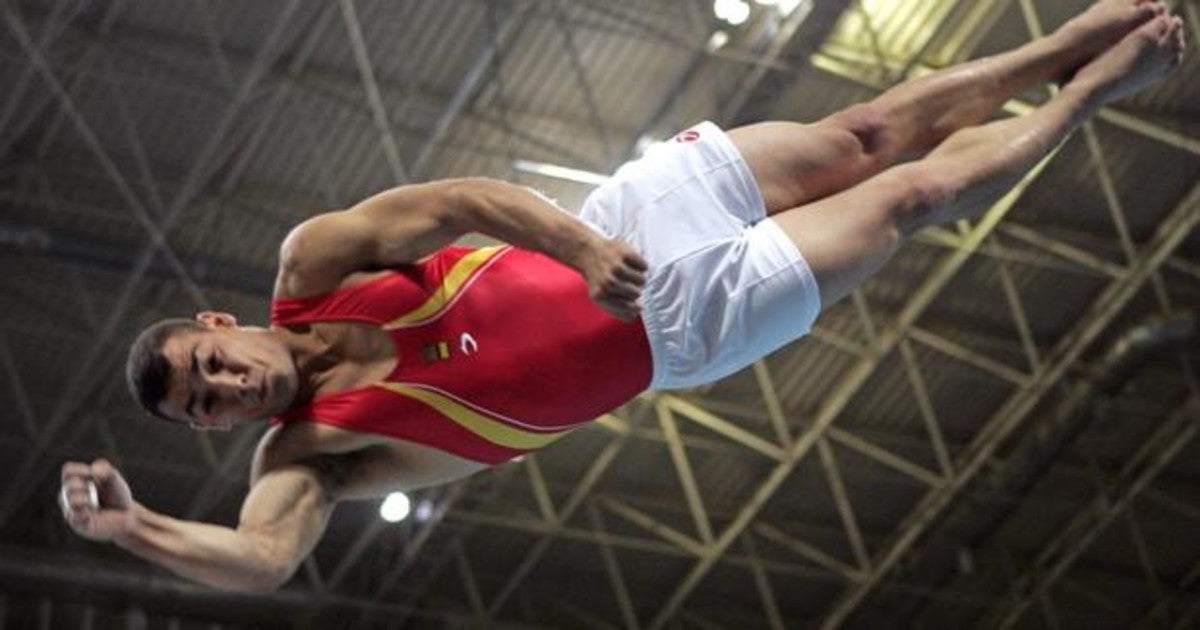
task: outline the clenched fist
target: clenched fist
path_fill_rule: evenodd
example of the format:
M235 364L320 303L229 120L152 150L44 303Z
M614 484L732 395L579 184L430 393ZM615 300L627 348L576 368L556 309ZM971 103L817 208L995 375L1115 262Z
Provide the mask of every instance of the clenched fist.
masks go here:
M133 509L134 503L129 486L116 469L107 460L99 459L90 464L74 462L68 462L63 465L61 490L59 500L66 521L76 533L90 539L100 541L110 541L116 536L130 530L134 524Z
M579 255L578 267L588 282L590 298L611 314L626 321L636 318L641 310L638 301L646 280L647 263L638 252L624 242L614 239L599 239Z

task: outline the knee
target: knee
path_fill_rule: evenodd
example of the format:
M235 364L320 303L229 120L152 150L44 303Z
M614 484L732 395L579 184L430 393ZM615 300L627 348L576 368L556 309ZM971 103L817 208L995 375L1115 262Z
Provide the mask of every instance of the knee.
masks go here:
M854 105L827 118L825 122L842 133L846 142L852 145L857 152L868 157L881 157L891 155L894 142L890 142L888 119L885 109L876 103L869 102Z
M887 173L890 202L888 206L891 220L901 235L907 236L927 226L941 222L950 215L950 211L961 188L961 184L953 173L933 168L929 165L913 164L893 169Z

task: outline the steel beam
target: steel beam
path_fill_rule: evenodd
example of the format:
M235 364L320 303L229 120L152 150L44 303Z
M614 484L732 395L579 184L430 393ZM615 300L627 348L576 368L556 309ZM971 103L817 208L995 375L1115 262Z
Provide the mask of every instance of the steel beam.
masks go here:
M1005 364L990 358L934 333L919 327L913 326L909 331L909 339L920 343L945 355L958 360L998 379L1019 387L1027 385L1030 375L1015 369Z
M339 0L339 5L367 101L379 134L379 141L396 185L406 184L409 178L400 156L399 146L392 128L389 113L384 104L358 17L353 0Z
M228 93L232 94L236 89L236 84L229 60L225 54L221 41L221 35L218 31L211 12L211 6L206 3L197 3L190 7L197 15L204 41L216 66L218 74Z
M36 72L34 64L28 64L23 69L17 80L8 86L7 104L0 113L0 129L11 134L7 140L0 140L0 156L6 153L10 143L19 136L19 131L13 131L10 123L34 78ZM67 14L66 9L70 3L68 0L58 0L52 8L35 46L38 51L46 50L62 33L67 25L78 13L83 8L78 3L73 14Z
M22 102L25 92L38 70L34 62L25 67L22 75L12 87L9 96L9 102L4 114L0 119L0 128L9 132L9 137L0 141L0 155L7 154L12 142L20 138L28 126L41 118L44 111L56 100L52 94L43 104L31 109L31 113L10 128L11 115L15 114L17 106ZM58 9L57 5L48 19L48 23L43 30L43 36L33 50L41 57L41 51L51 40L60 36L69 27L69 20L64 20L61 26L54 24ZM79 71L66 88L68 94L73 93L78 84L87 76L96 53L95 47L90 46L85 51L77 64ZM98 28L99 32L104 33L108 31L127 5L126 1L115 1L108 6L99 21ZM59 109L48 124L48 130L53 130L61 123L63 111ZM32 62L35 56L27 49L26 53Z
M1028 367L1031 372L1039 369L1041 365L1041 356L1033 335L1025 309L1022 303L1018 289L1010 271L1002 256L997 256L997 265L1000 272L1001 283L1010 312L1026 355ZM998 239L993 237L989 242L986 249L998 251L1004 251Z
M16 408L17 414L28 436L36 442L38 431L35 415L30 404L27 390L14 361L11 353L6 334L0 329L0 363L3 367L8 382L13 404Z
M575 37L574 27L566 17L567 5L564 0L552 0L551 8L572 65L572 69L592 122L603 149L603 159L605 164L611 163L615 157L614 151L608 130L600 111L596 96L587 75L587 71Z
M1195 436L1200 427L1200 399L1190 395L1159 427L1107 487L1105 493L1093 500L1038 554L1037 558L1022 575L1014 592L985 619L987 627L1008 628L1017 623L1039 593L1043 592L1058 579L1106 528L1110 523L1127 509L1138 495L1174 458Z
M953 473L953 465L945 441L922 374L917 363L909 342L905 340L899 344L899 348L909 383L916 399L918 408L928 437L933 448L940 469L941 477L946 479Z
M1109 278L1120 278L1125 271L1124 267L1110 262L1082 249L1055 239L1025 226L1015 223L1009 222L1000 226L998 233L1016 239L1043 250L1059 258L1079 265Z
M814 546L797 539L766 523L758 522L752 528L757 535L778 545L850 582L855 582L861 580L864 574L860 568L853 567L821 550Z
M1189 600L1194 601L1200 606L1200 597L1197 597L1197 588L1200 584L1200 562L1196 562L1173 587L1173 592L1157 601L1142 617L1133 628L1137 630L1154 630L1165 627L1181 627L1186 620L1186 612L1180 610L1186 606ZM1177 611L1181 612L1176 624L1169 624L1171 613ZM1143 497L1147 496L1147 492L1143 490Z
M517 31L523 20L516 14L511 14L505 20L498 30L494 40L490 41L475 59L447 105L433 125L432 130L418 150L410 168L411 178L417 182L425 177L428 162L437 146L482 83L500 50Z
M654 407L660 424L667 439L668 448L690 512L693 518L699 538L705 544L711 543L713 539L711 524L700 493L699 487L680 437L679 430L670 410L661 399Z
M468 558L460 547L454 553L456 564L473 613L475 623L482 628L485 620L485 611L483 599L481 595Z
M820 463L825 472L826 478L840 518L847 540L854 555L859 569L865 571L869 568L870 561L857 521L855 514L831 448L826 439L819 439L816 444Z
M14 482L0 504L0 523L5 523L35 485L30 477L37 474L38 456L63 426L85 389L91 389L96 380L107 375L104 371L95 369L98 361L107 353L107 344L97 343L79 363L79 367L67 387L68 394L57 408L41 434L44 439L36 444L33 451L13 477ZM285 8L273 30L266 39L255 67L244 79L241 89L197 160L182 190L156 227L159 234L167 232L192 197L202 175L206 172L219 144L271 57L267 52L273 52L291 15L299 4L298 0L293 0ZM110 339L123 321L134 291L155 253L163 244L153 241L143 250L138 264L118 296L115 305L97 335L98 339ZM5 4L2 8L5 22L14 35L27 49L31 46L21 19ZM43 76L53 86L58 82L44 62L38 65ZM69 99L68 95L60 89L60 98Z
M776 433L777 442L781 445L791 443L792 437L774 380L767 362L763 359L755 362L753 368L754 376L766 408L768 417Z
M784 450L780 447L751 433L731 422L698 406L675 394L662 394L657 403L695 423L705 427L769 458L776 461L781 461L785 456Z
M978 251L979 255L1007 262L1013 262L1032 267L1059 272L1091 276L1112 277L1117 274L1106 274L1090 267L1065 261L1056 256L1044 256L1034 251L1008 247L1000 249L990 245ZM913 242L945 249L956 249L962 239L956 234L948 230L930 227L912 236ZM997 233L1001 234L1009 224L1002 224ZM1116 265L1110 265L1114 269L1121 269Z
M661 522L650 515L624 502L614 498L606 498L599 501L600 505L629 522L696 556L703 556L711 545L707 545L700 541L668 525Z
M1154 563L1137 518L1137 513L1133 506L1129 505L1124 512L1124 520L1139 561L1146 583L1154 601L1162 601L1165 595L1162 585L1155 569Z
M268 74L261 84L276 89L271 102L262 108L260 118L269 122L273 112L278 111L279 93L298 87L343 109L361 113L361 100L348 96L360 90L362 82L326 72L293 73L289 70L281 74ZM71 27L68 31L88 45L133 56L146 63L157 63L160 57L195 56L205 52L184 42L168 40L150 35L135 28L122 30L120 39L98 37L77 27ZM517 131L515 135L524 141L558 157L568 163L588 163L587 159L562 146L543 138ZM336 10L323 9L318 21L306 29L306 41L318 43ZM244 162L263 134L260 124L230 171L235 177L245 166ZM245 72L252 61L231 52L227 55L234 73ZM501 125L485 113L471 112L472 119L493 126ZM304 57L310 44L306 43L300 46L288 66L295 66L294 60ZM378 82L382 94L401 89L399 86ZM181 82L171 84L176 88L196 91L195 83ZM560 120L568 124L585 124L577 120ZM423 96L428 103L433 103L434 96ZM471 147L475 151L486 152L482 147ZM406 129L406 133L416 133L417 129ZM173 77L169 74L165 77L169 80Z
M786 625L780 611L766 571L759 562L754 562L751 568L751 572L757 589L759 593L764 612L771 630L785 630ZM755 560L759 557L751 535L745 534L742 538L743 545L747 556Z
M779 59L815 6L813 0L802 0L781 23L775 36L761 56L764 65L757 66L746 75L733 92L733 97L725 104L720 113L720 120L726 124L736 123L739 114L754 91L766 75L772 64Z
M1126 306L1149 276L1200 222L1200 185L1197 185L1160 225L1155 236L1123 277L1107 286L1081 318L1079 326L1065 337L1048 355L1042 370L1034 375L1029 384L1015 392L985 425L968 451L961 457L955 476L920 500L910 514L892 545L878 554L875 569L864 583L855 586L835 605L823 624L827 628L836 627L848 617L899 560L937 519L961 489L984 467L1001 443L1019 426L1038 403L1053 390L1054 386L1091 343Z
M30 57L31 63L60 104L60 111L71 122L107 177L117 190L137 221L150 237L152 247L162 253L167 262L178 275L185 288L197 304L206 309L209 304L203 292L192 278L189 271L180 261L167 242L164 230L150 217L144 205L116 164L109 155L90 126L76 107L68 91L61 84L46 60L29 39L23 23L18 15L5 5L3 14L6 25Z
M275 118L291 95L291 91L306 68L317 46L321 42L332 23L334 14L331 7L323 7L312 25L306 28L306 35L289 61L280 79L268 75L266 83L271 85L273 91L267 104L261 108L262 113L259 117L259 122L228 170L222 182L217 186L218 193L223 196L230 194L236 187ZM324 184L329 185L325 165L328 161L324 155L312 156L317 165ZM311 139L313 131L308 125L299 125L300 132ZM328 204L335 204L338 199L325 189Z
M622 619L627 630L639 630L640 626L627 586L611 544L605 539L597 543L618 607ZM606 534L602 513L590 502L586 508L591 527L598 534Z
M1118 241L1128 262L1136 255L1135 248L1126 217L1126 212L1117 190L1116 184L1110 171L1105 153L1101 146L1093 123L1089 122L1083 126L1083 133L1090 156L1091 155L1111 219L1118 236ZM1165 285L1159 273L1155 272L1150 279L1160 306L1165 312L1170 309L1169 299Z
M440 524L465 493L469 480L463 480L451 486L450 490L435 507L434 513L412 540L406 545L399 561L379 582L379 584L371 598L372 601L381 601L385 594L392 589L403 574L413 564Z
M544 520L551 525L558 523L559 519L554 509L545 478L542 474L537 461L537 453L532 453L524 456L523 466L527 473L532 490L540 512Z
M579 508L583 506L586 499L626 442L628 434L618 434L592 463L558 512L559 517L555 526L551 531L560 531ZM493 599L488 609L489 618L495 615L502 607L509 596L514 593L524 579L540 560L553 540L553 536L549 535L541 539L514 573L504 587Z
M834 427L830 427L828 431L828 439L909 477L933 487L939 486L945 479L941 476L892 452L855 435L851 432Z

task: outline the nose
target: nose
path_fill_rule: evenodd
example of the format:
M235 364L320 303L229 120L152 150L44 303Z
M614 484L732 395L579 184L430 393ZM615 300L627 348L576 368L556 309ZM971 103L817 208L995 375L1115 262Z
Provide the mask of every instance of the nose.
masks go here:
M209 375L209 382L222 398L231 398L237 400L245 400L254 394L253 388L250 383L246 373L234 373L226 370Z

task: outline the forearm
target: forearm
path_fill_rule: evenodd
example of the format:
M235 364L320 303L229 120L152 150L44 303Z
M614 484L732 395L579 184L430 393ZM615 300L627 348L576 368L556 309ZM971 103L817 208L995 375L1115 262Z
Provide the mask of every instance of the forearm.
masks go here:
M463 184L461 211L456 219L461 230L479 232L523 248L541 252L574 267L579 268L578 258L588 247L603 238L581 221L561 209L546 197L530 189L501 181L482 178L471 178Z
M219 588L246 591L269 591L277 587L290 573L290 569L277 560L278 556L269 546L268 539L257 537L225 527L176 519L152 511L140 505L135 505L133 524L128 531L113 540L117 545L147 560L160 565L184 577Z

